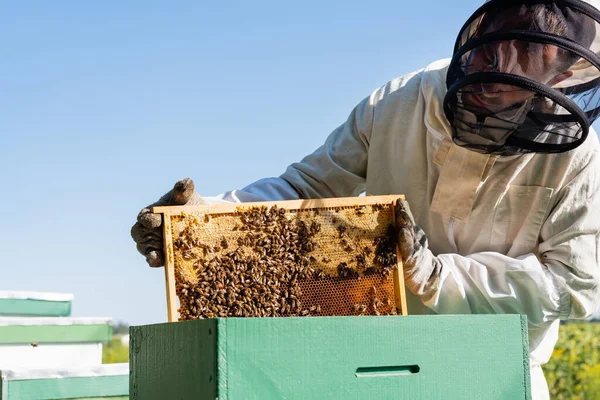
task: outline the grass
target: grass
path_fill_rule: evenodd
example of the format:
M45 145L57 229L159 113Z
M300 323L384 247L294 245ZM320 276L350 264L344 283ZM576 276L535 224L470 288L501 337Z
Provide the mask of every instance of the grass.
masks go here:
M103 346L102 363L123 363L128 362L129 358L129 350L128 346L123 345L119 337L113 337L112 341L108 343Z
M543 368L550 390L551 398L559 400L583 400L600 399L600 323L571 323L560 326L559 338L551 359Z

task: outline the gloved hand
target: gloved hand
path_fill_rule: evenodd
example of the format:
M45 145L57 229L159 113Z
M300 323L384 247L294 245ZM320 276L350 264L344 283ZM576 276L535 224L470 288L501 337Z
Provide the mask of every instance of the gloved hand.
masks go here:
M442 266L440 261L428 248L428 241L426 236L422 229L417 226L413 216L406 201L399 198L395 205L395 219L397 232L399 252L402 258L405 284L412 293L422 298L426 298L435 293L438 285Z
M137 246L137 250L146 257L146 261L150 267L159 267L164 265L164 250L162 221L163 215L152 213L151 208L157 206L188 205L206 204L200 195L196 193L193 181L189 177L177 182L172 190L167 193L156 202L142 209L138 215L137 221L131 229L131 235Z

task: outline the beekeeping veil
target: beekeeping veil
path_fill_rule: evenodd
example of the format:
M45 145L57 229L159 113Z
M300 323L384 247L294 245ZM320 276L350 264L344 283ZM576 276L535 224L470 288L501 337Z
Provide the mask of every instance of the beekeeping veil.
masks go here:
M491 0L478 9L468 20L459 33L447 77L447 92L444 102L444 111L453 128L453 140L457 144L482 153L505 154L518 154L531 152L550 153L564 152L579 146L587 137L590 126L600 113L600 11L595 7L600 0L584 1L579 0L537 1Z

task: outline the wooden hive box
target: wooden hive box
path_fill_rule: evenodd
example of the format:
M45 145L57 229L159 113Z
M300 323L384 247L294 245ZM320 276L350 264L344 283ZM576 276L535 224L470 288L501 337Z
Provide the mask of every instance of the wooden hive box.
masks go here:
M164 214L165 263L168 315L169 320L224 317L333 316L364 315L407 315L402 265L398 260L394 224L394 205L399 195L326 199L168 207L157 207L152 211Z
M34 317L38 316L51 317L59 317L70 316L73 294L59 293L31 292L21 291L0 291L0 316L21 316Z
M0 400L41 400L72 399L87 400L96 399L125 400L129 398L129 369L126 363L58 368L47 368L41 369L21 368L1 369L0 374Z
M112 328L109 318L51 317L1 317L0 322L0 368L18 368L69 367L75 365L93 365L102 363L102 351L103 343L109 342L112 337Z
M134 327L130 327L130 399L137 400L192 399L198 400L306 399L453 399L470 400L493 399L530 399L529 358L526 317L518 315L465 315L461 316L393 316L274 318L239 318L207 319Z

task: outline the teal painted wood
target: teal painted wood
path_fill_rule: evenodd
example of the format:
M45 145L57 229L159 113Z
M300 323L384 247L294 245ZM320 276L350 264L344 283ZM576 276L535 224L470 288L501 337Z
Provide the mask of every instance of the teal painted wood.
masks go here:
M50 317L55 316L71 316L71 301L52 301L28 299L0 299L0 315L10 316L14 315L29 316L46 316Z
M203 320L132 328L131 345L132 399L192 398L197 399L214 399L217 388L219 400L260 399L530 399L527 334L523 317L517 315L471 316L342 317L288 318L262 318ZM216 370L217 383L205 379ZM207 329L216 329L216 338L207 334ZM201 346L206 340L215 347L210 351L211 346Z
M130 398L141 400L192 399L196 400L207 399L215 400L217 393L217 374L216 370L217 338L217 320L211 319L135 327L130 327Z
M335 318L243 320L239 319L227 320L226 340L219 335L219 345L226 346L227 376L226 396L219 395L219 399L317 399L389 399L526 399L528 390L526 376L520 316L415 316L411 317L395 317ZM359 367L371 373L357 375ZM403 366L408 372L398 373Z
M523 355L523 369L527 372L524 377L524 384L527 388L531 388L530 377L530 367L529 348L528 329L527 318L524 314L521 318L521 324ZM526 400L531 400L532 395L530 390L526 390Z
M112 337L112 327L107 324L91 324L87 325L16 325L0 326L0 344L33 343L31 342L42 343L104 342L110 341Z
M99 400L103 399L110 400L128 400L129 398L129 396L111 396L109 397L102 397L86 398L68 399L71 400Z
M217 360L216 364L217 374L217 394L224 397L228 391L228 365L227 360L228 356L227 349L228 349L227 342L227 319L217 319Z
M58 399L97 398L115 397L118 396L127 398L128 393L129 379L128 375L112 376L78 377L71 378L49 379L16 380L2 381L2 396L0 400L35 400Z
M98 397L88 398L84 398L68 399L71 400L99 400L103 399L110 400L128 400L129 398L129 396L112 396L108 397Z

